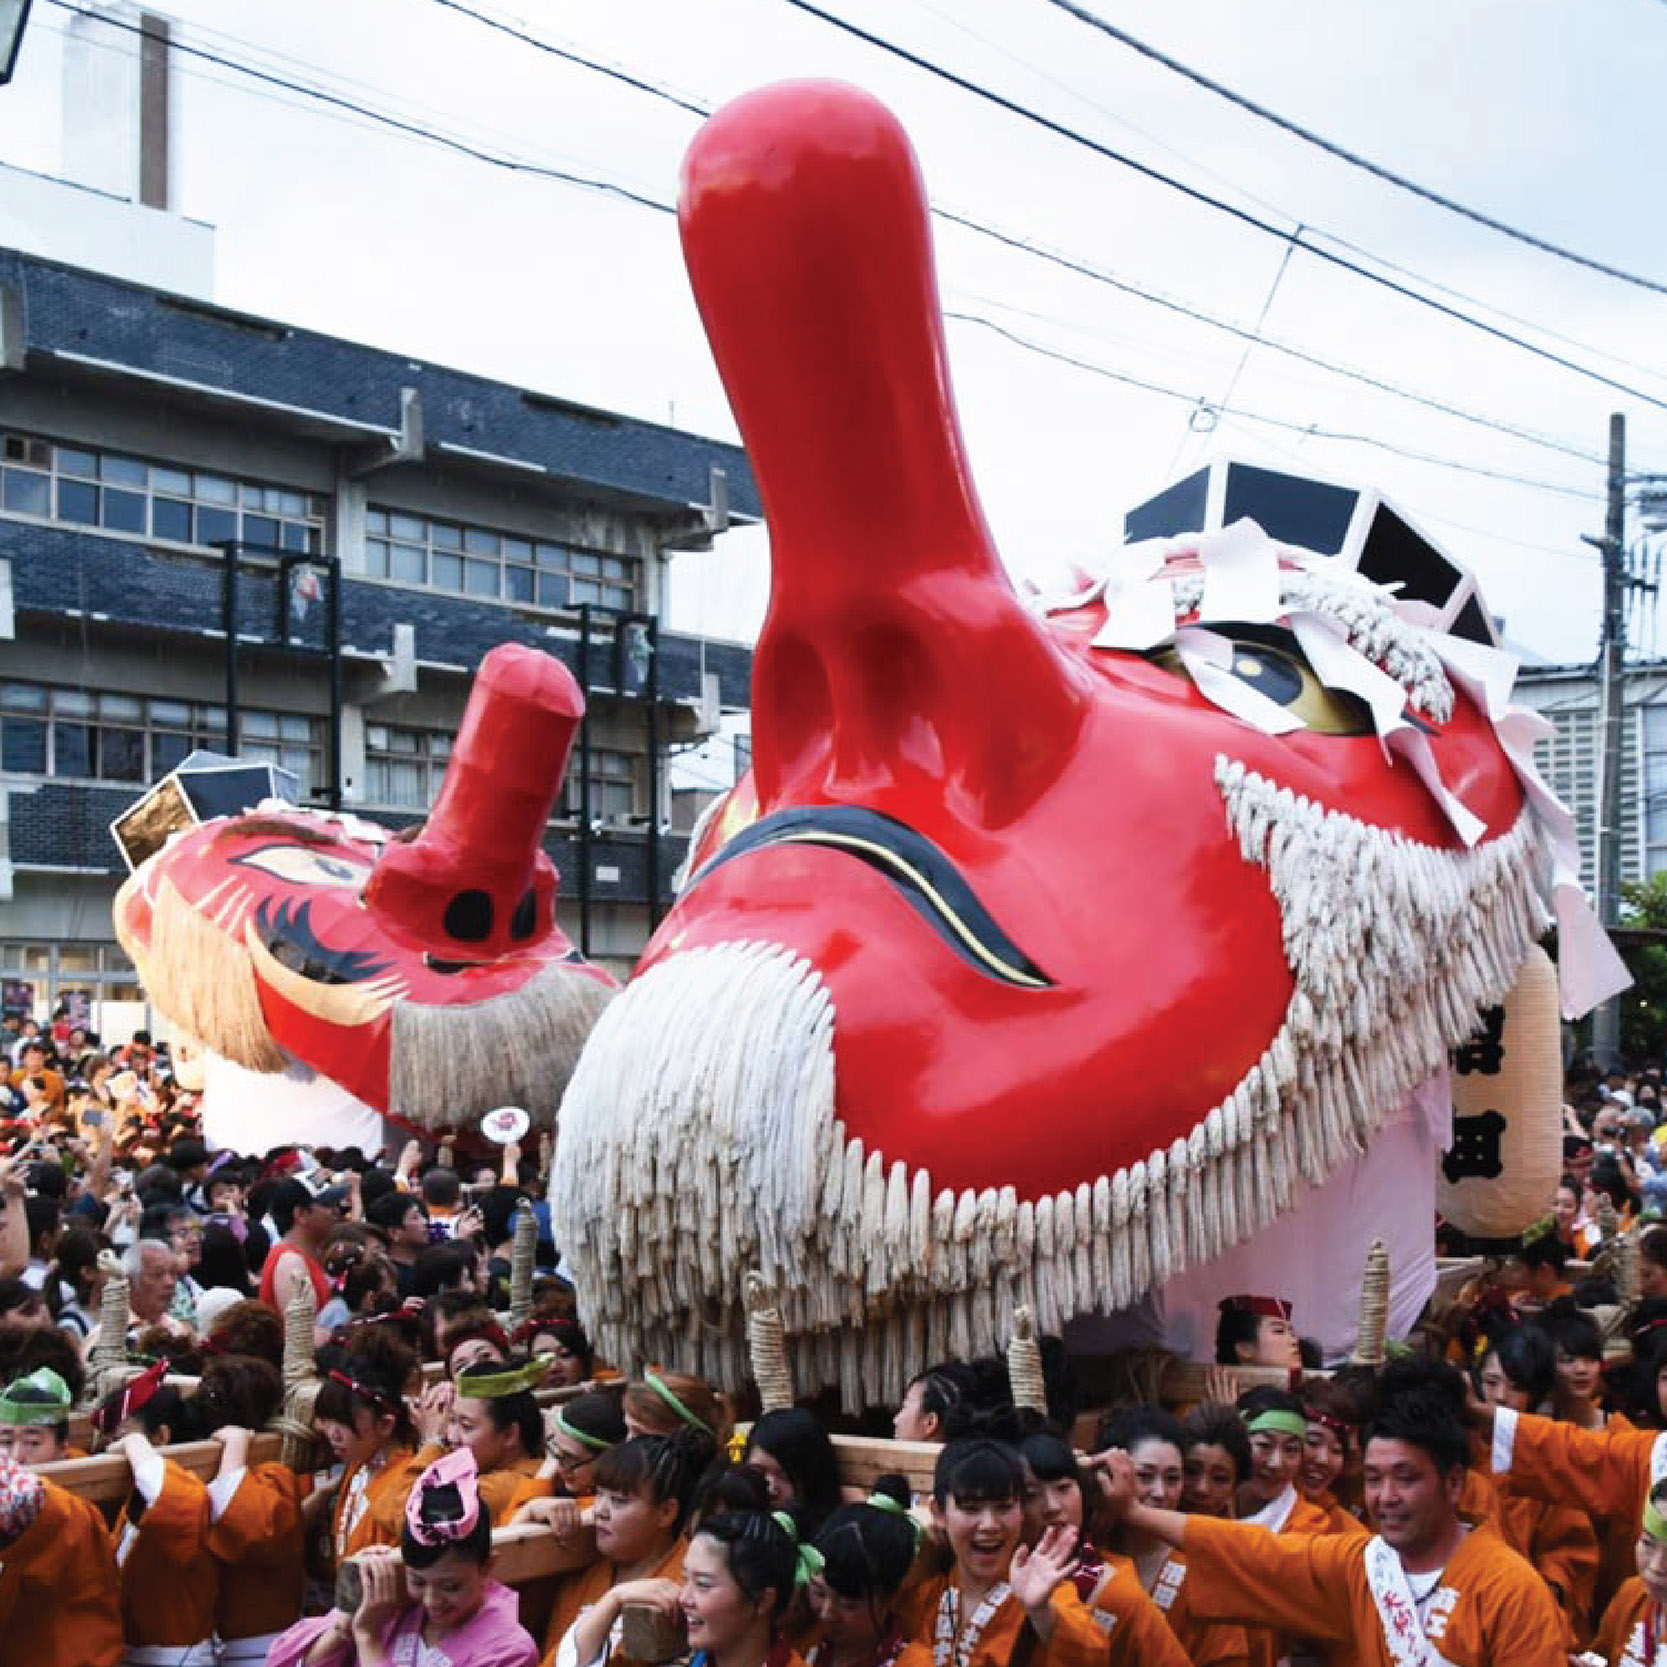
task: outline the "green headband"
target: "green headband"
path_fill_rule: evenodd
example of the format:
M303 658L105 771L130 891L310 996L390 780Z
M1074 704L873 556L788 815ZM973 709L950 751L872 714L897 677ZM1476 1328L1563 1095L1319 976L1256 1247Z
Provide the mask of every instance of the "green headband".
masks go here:
M663 1380L656 1371L650 1369L646 1372L643 1382L676 1413L681 1420L715 1438L717 1433L711 1426L694 1414L682 1400Z
M814 1545L800 1544L796 1522L788 1512L779 1511L771 1513L772 1520L783 1530L794 1543L795 1551L795 1585L801 1588L808 1585L809 1581L821 1575L825 1567L825 1557Z
M1307 1423L1302 1414L1277 1408L1269 1408L1257 1414L1245 1424L1248 1433L1278 1433L1306 1437Z
M72 1408L72 1397L64 1379L52 1369L43 1367L23 1377L15 1380L0 1392L0 1424L15 1426L56 1425L69 1419ZM34 1390L52 1398L35 1400L14 1398L15 1392L23 1387Z
M607 1451L615 1443L584 1431L569 1423L560 1409L555 1410L554 1421L556 1429L573 1440L597 1453Z
M468 1398L495 1399L533 1390L541 1383L556 1357L552 1352L535 1356L522 1366L495 1373L475 1373L466 1369L458 1375L457 1386L459 1394Z
M891 1495L883 1492L876 1491L869 1494L863 1502L869 1507L888 1512L905 1520L913 1531L917 1548L924 1533L924 1527L914 1513Z
M1655 1539L1667 1542L1667 1519L1656 1507L1652 1499L1646 1499L1643 1507L1642 1520L1643 1531Z

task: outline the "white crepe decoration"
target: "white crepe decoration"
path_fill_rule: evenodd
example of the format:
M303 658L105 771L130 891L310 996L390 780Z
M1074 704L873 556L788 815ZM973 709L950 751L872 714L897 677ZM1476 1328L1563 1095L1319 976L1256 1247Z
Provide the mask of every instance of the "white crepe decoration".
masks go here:
M1199 610L1199 619L1251 623L1271 623L1280 617L1282 609L1279 548L1255 522L1243 517L1226 528L1200 539L1197 552L1204 569L1204 588Z
M1299 717L1232 673L1233 645L1228 639L1199 627L1185 627L1173 632L1176 654L1199 691L1223 710L1270 735L1289 733L1306 727Z
M1175 601L1173 585L1161 573L1165 557L1164 541L1149 540L1125 549L1115 567L1109 570L1102 581L1106 612L1105 622L1092 640L1092 646L1143 653L1170 640L1175 631Z
M1390 731L1405 726L1406 690L1399 682L1351 646L1336 623L1324 615L1311 611L1290 614L1287 621L1313 672L1326 687L1354 695L1369 709L1380 743Z
M1481 842L1487 827L1444 783L1426 732L1407 716L1408 705L1439 724L1446 721L1454 688L1485 714L1527 800L1551 869L1540 885L1559 929L1558 974L1564 1017L1575 1018L1629 985L1630 975L1598 922L1580 883L1580 854L1574 818L1539 775L1532 751L1550 729L1535 713L1510 703L1519 663L1503 650L1445 632L1442 612L1426 601L1396 598L1396 585L1380 585L1324 554L1276 544L1253 521L1244 518L1217 532L1140 541L1110 554L1104 575L1066 596L1038 594L1030 604L1042 617L1104 600L1107 618L1092 640L1093 647L1145 653L1172 641L1182 667L1213 705L1273 736L1306 727L1291 712L1232 675L1232 648L1208 623L1283 623L1291 629L1316 677L1329 688L1346 691L1366 703L1381 747L1415 772L1467 848ZM1176 615L1190 615L1195 622L1179 626Z

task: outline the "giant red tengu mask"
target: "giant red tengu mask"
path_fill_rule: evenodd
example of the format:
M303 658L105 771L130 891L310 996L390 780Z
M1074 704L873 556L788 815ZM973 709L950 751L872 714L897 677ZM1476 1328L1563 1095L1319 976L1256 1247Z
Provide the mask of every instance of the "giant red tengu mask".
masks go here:
M1050 1330L1074 1312L1121 1307L1176 1270L1235 1244L1281 1211L1300 1179L1322 1180L1499 1000L1544 921L1552 863L1541 825L1557 811L1502 745L1490 649L1434 638L1367 581L1301 552L1276 550L1254 525L1134 551L1054 609L1026 609L1003 574L975 499L950 401L922 192L908 141L887 111L850 87L804 82L745 96L708 122L686 160L679 213L692 284L764 497L774 586L754 665L752 770L695 844L686 888L588 1045L564 1102L553 1203L587 1321L609 1359L673 1359L733 1382L742 1372L742 1282L754 1266L778 1295L800 1387L838 1378L852 1401L876 1400L933 1357L990 1350L1024 1301Z
M556 923L557 870L540 846L584 701L570 673L552 656L513 644L493 649L482 662L432 813L412 839L361 819L273 804L242 817L219 817L176 834L120 888L113 911L116 930L160 1011L210 1049L251 1070L275 1072L298 1060L404 1123L457 1128L502 1103L520 1103L547 1127L581 1045L615 986L604 970L583 962Z

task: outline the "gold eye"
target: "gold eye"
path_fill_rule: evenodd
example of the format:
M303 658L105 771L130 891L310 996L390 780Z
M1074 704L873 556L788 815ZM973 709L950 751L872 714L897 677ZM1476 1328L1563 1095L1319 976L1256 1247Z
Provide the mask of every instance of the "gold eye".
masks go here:
M1207 627L1232 643L1232 675L1293 714L1313 733L1342 736L1368 734L1374 729L1370 710L1359 698L1347 692L1326 687L1313 672L1291 633L1273 627L1213 625ZM1178 675L1186 675L1185 668L1173 647L1166 647L1154 653L1155 662Z
M233 863L258 869L289 884L312 887L361 888L371 872L369 864L333 851L297 844L272 843L232 858Z

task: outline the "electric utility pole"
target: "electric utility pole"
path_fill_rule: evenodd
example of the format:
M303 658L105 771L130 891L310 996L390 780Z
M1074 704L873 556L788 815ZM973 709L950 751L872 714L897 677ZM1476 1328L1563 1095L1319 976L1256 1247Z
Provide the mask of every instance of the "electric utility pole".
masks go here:
M1604 537L1585 539L1602 552L1603 605L1598 664L1600 696L1599 773L1595 844L1596 908L1605 928L1617 925L1620 896L1621 812L1621 782L1624 751L1624 658L1626 646L1625 457L1625 417L1619 412L1610 417L1606 523ZM1620 1061L1620 1010L1617 997L1609 999L1594 1012L1592 1051L1605 1069Z

